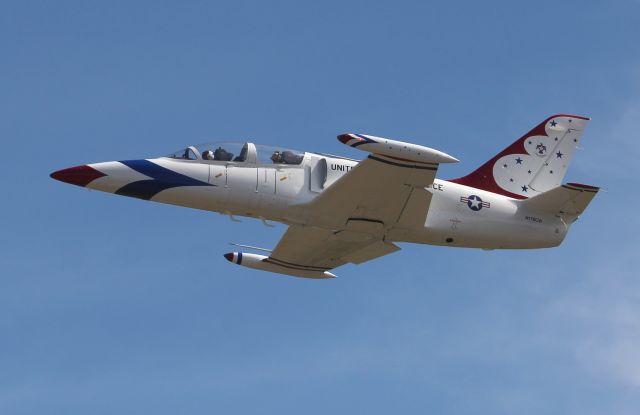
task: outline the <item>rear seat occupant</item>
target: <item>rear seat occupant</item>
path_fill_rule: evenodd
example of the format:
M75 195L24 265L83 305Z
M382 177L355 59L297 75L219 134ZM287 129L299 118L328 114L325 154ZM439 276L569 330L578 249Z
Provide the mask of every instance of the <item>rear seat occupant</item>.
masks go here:
M215 160L224 161L231 161L233 157L233 154L227 151L221 147L219 147L215 150L214 154L214 158Z
M280 152L279 151L275 151L272 155L271 158L272 162L276 164L283 163L282 156Z
M286 164L291 164L296 165L301 163L303 158L303 156L301 155L297 155L291 151L286 150L282 152L282 158L281 156L282 161Z

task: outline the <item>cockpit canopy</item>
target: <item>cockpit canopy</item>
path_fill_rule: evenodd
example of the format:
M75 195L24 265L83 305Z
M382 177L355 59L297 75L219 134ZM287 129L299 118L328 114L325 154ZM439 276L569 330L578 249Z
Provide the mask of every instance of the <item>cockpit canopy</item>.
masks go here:
M192 146L182 149L167 156L170 158L184 160L196 160L208 162L226 162L247 163L270 164L281 164L298 165L302 163L304 156L304 152L277 147L247 143L220 142L218 143L209 143Z

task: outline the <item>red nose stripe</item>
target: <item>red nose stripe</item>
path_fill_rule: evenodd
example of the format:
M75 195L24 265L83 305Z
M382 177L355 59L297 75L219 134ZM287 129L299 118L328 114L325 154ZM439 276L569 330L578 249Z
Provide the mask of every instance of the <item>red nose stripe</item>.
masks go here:
M95 179L106 176L107 175L94 169L86 165L82 165L57 171L51 174L50 177L57 180L68 183L84 187Z

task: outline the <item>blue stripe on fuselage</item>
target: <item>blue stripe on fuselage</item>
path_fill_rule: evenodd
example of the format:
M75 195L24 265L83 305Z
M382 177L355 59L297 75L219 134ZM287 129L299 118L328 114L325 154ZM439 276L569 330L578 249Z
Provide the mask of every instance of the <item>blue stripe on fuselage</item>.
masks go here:
M153 178L148 180L142 180L130 183L122 187L115 192L117 194L148 200L161 191L171 188L185 186L215 186L210 184L176 172L167 168L158 165L148 160L143 159L141 160L135 160L119 161L124 165L140 173Z

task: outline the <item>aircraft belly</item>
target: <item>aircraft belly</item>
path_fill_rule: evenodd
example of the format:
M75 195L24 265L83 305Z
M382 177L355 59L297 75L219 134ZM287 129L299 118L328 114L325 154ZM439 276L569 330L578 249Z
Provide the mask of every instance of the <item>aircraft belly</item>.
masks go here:
M436 245L489 249L518 249L537 248L557 246L563 239L565 232L561 227L554 225L531 225L513 220L481 219L465 216L457 216L452 218L448 213L433 215L428 227L412 230L394 228L387 234L387 240L398 242L407 242Z

